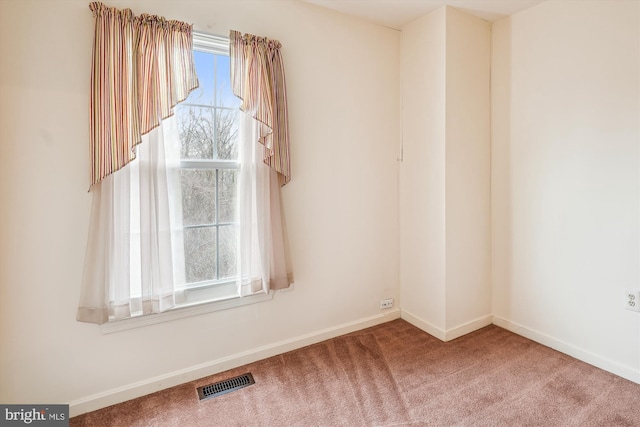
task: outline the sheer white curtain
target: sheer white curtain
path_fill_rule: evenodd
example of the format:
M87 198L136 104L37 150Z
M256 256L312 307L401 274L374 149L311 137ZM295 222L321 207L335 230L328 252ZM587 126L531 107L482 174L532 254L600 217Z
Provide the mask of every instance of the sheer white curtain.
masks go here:
M292 275L288 268L288 249L285 244L286 240L281 207L280 187L277 172L263 162L263 147L257 143L261 124L248 114L240 113L239 148L240 172L238 181L239 189L240 234L238 273L243 285L250 283L252 292L286 288L294 281Z
M184 280L184 271L180 267L184 263L180 260L182 241L181 216L179 189L175 184L176 180L170 176L178 170L172 163L179 162L171 142L177 140L175 118L171 117L146 135L138 146L136 159L117 172L106 177L94 187L92 210L83 277L83 284L78 312L78 320L99 323L126 318L136 315L162 312L174 306L174 284Z

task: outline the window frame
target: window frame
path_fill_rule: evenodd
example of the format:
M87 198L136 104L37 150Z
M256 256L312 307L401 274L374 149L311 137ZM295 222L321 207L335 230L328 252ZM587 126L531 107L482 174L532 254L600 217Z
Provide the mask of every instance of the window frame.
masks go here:
M222 300L236 299L250 295L244 287L237 288L237 277L220 278L220 226L238 225L238 222L220 222L219 213L220 200L219 195L219 170L240 170L240 165L238 160L221 159L217 158L217 141L213 141L213 159L180 159L180 169L215 170L216 178L216 186L215 209L216 215L215 222L211 224L182 225L183 232L188 229L207 228L216 228L216 277L212 279L185 283L175 288L176 302L176 308L199 304L213 303ZM229 56L229 38L193 31L193 50L211 54ZM214 111L219 110L225 110L233 111L233 108L216 105L209 105L194 103L187 103L186 99L180 106L210 109ZM235 295L231 295L231 288L235 288ZM217 84L217 80L214 80L214 93ZM222 290L227 288L227 292Z

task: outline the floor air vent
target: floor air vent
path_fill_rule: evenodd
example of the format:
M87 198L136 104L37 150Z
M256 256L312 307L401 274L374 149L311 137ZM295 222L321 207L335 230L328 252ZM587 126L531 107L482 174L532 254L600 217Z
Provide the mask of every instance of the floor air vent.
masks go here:
M250 372L236 377L201 387L197 388L199 399L204 400L225 394L248 386L254 384L255 382Z

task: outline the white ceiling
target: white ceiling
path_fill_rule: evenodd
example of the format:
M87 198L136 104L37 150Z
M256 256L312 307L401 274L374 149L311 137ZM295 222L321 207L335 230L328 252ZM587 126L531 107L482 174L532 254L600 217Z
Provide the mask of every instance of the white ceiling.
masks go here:
M545 0L301 0L306 2L347 14L357 16L388 27L399 29L404 25L432 11L445 5L452 6L464 10L481 18L492 22L496 20L540 3Z

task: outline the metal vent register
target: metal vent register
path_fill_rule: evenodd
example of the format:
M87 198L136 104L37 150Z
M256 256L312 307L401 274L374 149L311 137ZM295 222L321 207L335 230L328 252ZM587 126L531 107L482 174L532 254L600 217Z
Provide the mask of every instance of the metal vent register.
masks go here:
M221 395L246 387L255 383L255 382L251 373L247 373L239 376L201 387L197 388L199 399L204 400Z

